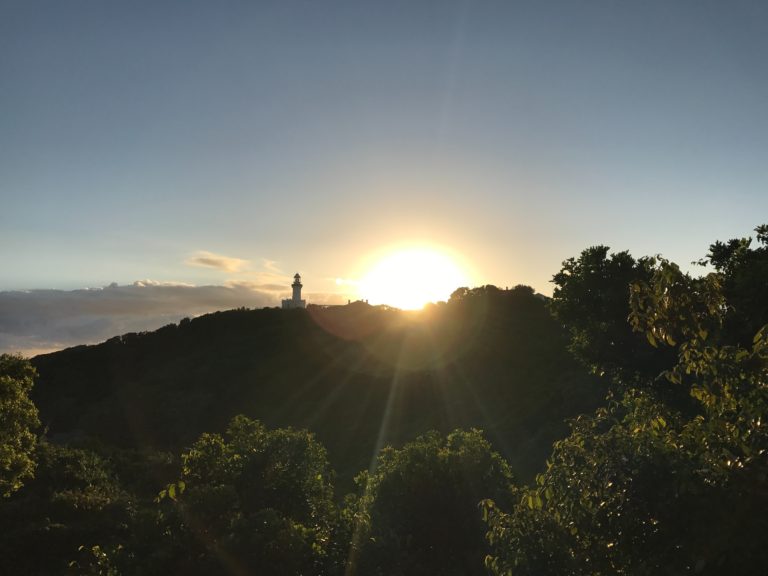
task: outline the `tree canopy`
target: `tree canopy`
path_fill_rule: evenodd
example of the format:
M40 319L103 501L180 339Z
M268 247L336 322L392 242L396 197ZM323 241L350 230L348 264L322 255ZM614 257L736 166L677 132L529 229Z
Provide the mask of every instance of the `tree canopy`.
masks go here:
M768 434L764 425L768 412L768 328L760 327L744 346L733 339L734 310L744 313L752 288L734 287L732 272L719 263L716 272L694 279L668 261L654 258L644 261L645 277L633 280L628 294L629 326L652 347L674 349L678 360L658 377L690 395L692 402L683 409L641 385L623 385L621 393L611 396L606 406L573 421L571 435L556 443L546 469L510 511L488 500L484 506L490 529L488 537L495 550L486 563L495 574L527 575L680 574L757 574L768 564L764 540L768 525L764 512L768 503ZM764 278L759 270L739 270L741 277ZM621 368L613 373L617 379L628 373Z
M347 503L354 525L351 558L351 573L363 575L415 576L423 574L464 575L484 573L482 562L486 553L485 532L478 504L482 498L494 498L501 502L511 502L514 494L512 473L507 463L496 453L478 430L457 430L444 437L436 432L423 435L399 449L386 448L379 454L373 472L363 472L358 478L360 494Z
M257 421L238 415L230 423L225 435L205 433L184 453L181 480L168 485L161 493L163 508L158 520L160 532L148 557L143 559L145 573L193 574L207 575L241 573L252 573L282 575L327 574L334 559L329 558L329 541L335 518L332 481L333 473L328 463L325 449L307 431L288 429L269 430Z
M563 262L562 268L553 278L554 288L550 308L556 319L561 322L570 335L569 350L591 371L607 378L613 384L646 382L674 363L674 353L649 347L644 335L634 332L628 323L630 284L648 280L652 273L651 261L647 258L636 259L627 252L610 253L608 246L595 246L584 250L577 258L570 258Z
M34 431L39 425L37 409L29 397L36 371L28 361L20 356L4 354L0 356L0 496L7 497L20 488L26 480L32 478L35 466L33 453L36 440Z

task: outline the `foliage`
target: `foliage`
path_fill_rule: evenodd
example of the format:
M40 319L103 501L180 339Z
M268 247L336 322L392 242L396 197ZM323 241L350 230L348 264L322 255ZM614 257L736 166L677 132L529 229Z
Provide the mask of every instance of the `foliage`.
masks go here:
M121 487L111 468L110 463L91 450L55 444L41 440L36 449L38 464L35 478L0 506L0 515L3 519L5 529L0 535L0 553L5 569L14 574L58 575L65 572L78 547L90 542L111 543L124 537L133 511L133 503L130 497Z
M513 477L506 462L493 450L478 430L465 431L457 430L444 437L435 432L424 435L398 449L387 447L380 453L373 472L359 475L360 494L347 504L355 525L350 571L355 574L417 575L424 574L462 575L483 573L482 560L485 554L484 529L478 505L482 498L494 498L501 502L511 502Z
M635 333L626 321L630 311L628 301L630 284L640 281L647 281L652 273L652 261L646 258L635 259L627 251L610 254L607 246L595 246L585 250L576 258L570 258L562 263L562 268L553 278L554 288L550 308L555 316L569 332L570 338L569 350L595 374L605 375L614 383L628 384L647 381L674 363L674 354L664 350L660 351L649 346L643 335Z
M125 496L108 462L91 450L58 445L43 440L38 446L40 465L36 480L29 488L29 497L35 497L59 505L62 511L99 511L118 501Z
M120 576L120 572L115 566L112 559L121 553L122 547L119 545L108 551L103 550L99 545L88 547L83 545L78 548L78 558L70 562L68 566L68 573L72 576Z
M36 372L29 361L17 355L2 354L0 358L0 496L7 497L20 488L28 480L33 477L35 466L33 454L36 438L33 430L39 425L37 409L29 398Z
M663 376L672 382L684 386L701 405L703 413L690 421L689 427L707 439L701 450L712 471L728 477L730 470L739 470L740 476L751 470L763 476L768 472L768 431L764 425L768 408L768 325L762 326L753 336L749 346L730 344L726 330L709 331L712 326L719 328L728 316L728 306L719 288L719 276L714 274L698 279L692 279L667 262L662 260L651 285L637 287L633 292L633 324L651 334L678 334L686 339L680 346L680 362ZM689 286L687 299L679 298L669 301L666 296L680 284ZM650 300L651 306L640 306Z
M717 273L694 279L682 273L677 266L664 260L648 259L649 277L631 285L630 324L654 346L676 348L679 361L662 375L662 379L690 393L694 409L681 411L644 388L628 387L622 395L594 413L574 420L571 435L556 444L548 466L509 513L493 501L484 504L494 554L486 563L495 574L633 574L753 574L763 572L768 560L762 537L768 532L768 521L763 512L768 504L768 433L764 424L768 413L768 347L765 328L758 330L747 348L731 343L727 329L721 328L730 310L722 285L722 275Z
M34 358L40 374L33 397L51 434L82 435L99 439L111 448L179 453L205 431L223 431L233 416L241 412L271 428L310 428L327 448L342 492L354 489L353 477L370 463L373 451L381 444L400 445L432 429L446 433L456 428L480 427L521 477L531 477L542 467L554 440L568 432L563 419L596 407L603 397L599 383L585 372L566 350L566 333L549 315L545 298L524 285L507 290L486 286L463 290L463 296L418 312L405 312L359 303L331 308L315 307L290 313L274 309L220 311L147 333L122 335L96 346L84 346ZM390 421L384 438L378 438L385 413Z
M547 311L544 298L523 285L507 290L489 286L463 290L462 296L415 314L363 304L295 311L241 309L206 315L149 333L122 335L100 345L78 347L33 359L40 375L32 394L52 438L72 446L50 443L40 449L46 463L38 471L39 480L16 493L1 511L9 531L0 538L0 550L17 573L62 574L73 561L72 571L116 570L127 575L219 572L264 561L292 572L327 573L340 570L348 555L354 522L327 503L312 513L323 521L307 520L306 502L322 501L278 471L264 480L232 465L243 460L227 435L200 435L203 430L225 430L233 415L242 411L264 423L247 438L261 438L275 455L273 463L263 462L265 469L284 470L279 461L297 461L304 457L277 450L278 427L310 428L339 472L338 493L354 490L353 476L368 466L377 445L401 445L430 429L448 430L480 426L521 477L532 477L549 453L552 441L568 431L562 420L598 403L600 390L565 350L565 334ZM174 455L189 447L187 472ZM152 501L162 489L166 492L159 505Z
M287 429L268 430L260 422L239 416L232 420L225 436L204 433L184 455L181 480L167 486L160 494L159 532L156 541L149 543L150 550L136 550L145 573L195 574L229 574L235 572L283 575L328 573L333 560L327 555L335 510L332 500L332 475L324 448L306 431Z
M459 288L450 299L416 314L364 304L294 311L240 309L203 316L150 333L122 335L98 346L77 348L33 359L41 375L33 390L31 363L14 356L0 356L0 438L25 465L0 467L7 497L0 499L2 570L14 574L190 575L273 574L353 575L460 574L549 575L752 574L765 572L768 495L768 391L768 227L761 226L756 238L716 242L703 262L715 272L694 279L661 257L639 259L598 245L563 263L550 304L528 286ZM329 453L341 471L342 487L385 443L403 448L384 448L339 510L334 503ZM29 393L53 435L36 447L37 470L30 477L36 414ZM515 489L508 460L520 478L533 477L548 453L549 461L528 487ZM603 377L603 387L567 354L566 344L582 363ZM445 431L482 425L489 440L476 430ZM561 420L588 411L570 421L570 434ZM596 409L607 382L606 404ZM260 420L231 415L243 410ZM172 455L188 445L180 461ZM227 428L225 434L199 432Z
M755 229L758 247L752 248L752 238L732 239L726 242L716 242L710 246L708 255L699 263L714 267L721 279L723 292L728 304L727 313L724 319L724 331L730 342L744 346L749 346L752 335L762 326L768 322L768 251L768 225L761 225Z

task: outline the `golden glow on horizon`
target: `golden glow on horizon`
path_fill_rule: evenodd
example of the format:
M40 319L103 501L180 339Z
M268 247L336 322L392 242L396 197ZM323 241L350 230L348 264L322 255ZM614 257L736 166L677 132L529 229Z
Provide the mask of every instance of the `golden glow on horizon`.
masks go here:
M368 300L371 305L384 304L407 310L421 309L428 302L446 301L456 288L469 285L470 281L468 275L450 255L432 248L409 248L396 251L377 261L359 283L359 291L362 298Z

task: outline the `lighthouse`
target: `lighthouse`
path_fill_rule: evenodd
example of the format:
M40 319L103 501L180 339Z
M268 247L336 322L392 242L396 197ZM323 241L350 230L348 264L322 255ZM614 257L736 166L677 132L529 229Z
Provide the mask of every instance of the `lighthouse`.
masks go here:
M294 276L294 281L292 285L292 289L293 291L291 299L282 299L282 309L306 308L306 301L301 298L301 292L302 286L300 273L296 273Z

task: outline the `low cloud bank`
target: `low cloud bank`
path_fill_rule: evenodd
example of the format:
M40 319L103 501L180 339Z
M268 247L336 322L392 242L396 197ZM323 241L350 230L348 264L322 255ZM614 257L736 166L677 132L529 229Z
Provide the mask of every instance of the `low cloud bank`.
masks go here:
M256 308L279 305L279 292L285 291L287 287L276 284L234 283L224 286L197 286L163 283L146 280L123 286L112 284L104 288L67 291L57 290L0 291L0 352L20 352L28 356L76 345L97 343L119 334L155 329L188 316L195 316L209 312L242 307Z

